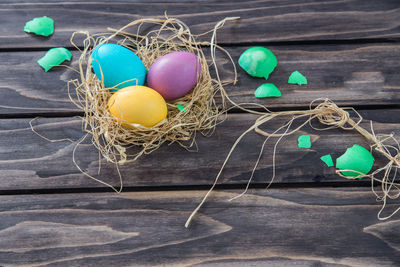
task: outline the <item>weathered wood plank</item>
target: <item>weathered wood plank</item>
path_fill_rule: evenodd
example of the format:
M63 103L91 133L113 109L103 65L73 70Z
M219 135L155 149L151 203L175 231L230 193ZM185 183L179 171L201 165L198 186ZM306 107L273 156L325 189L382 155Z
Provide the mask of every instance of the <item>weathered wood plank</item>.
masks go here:
M34 134L29 127L29 119L2 119L0 123L0 190L54 189L102 187L104 186L81 174L72 161L72 154L75 144L68 142L57 142L51 143ZM211 184L236 138L252 124L257 117L249 114L231 114L227 121L218 126L215 133L210 137L206 138L199 135L197 139L199 152L189 152L177 145L163 146L154 153L143 157L134 163L123 165L121 169L125 186L130 187L157 186L207 185ZM276 161L277 170L276 183L316 183L321 185L325 182L347 182L334 173L334 169L325 167L318 157L330 153L335 158L344 153L345 149L355 143L365 146L369 144L355 132L339 130L318 132L305 128L297 134L287 137L278 145ZM234 152L221 178L221 184L245 184L257 159L264 137L252 132L245 137ZM80 118L58 118L46 119L42 118L33 123L36 131L51 139L69 138L77 141L82 135ZM97 150L89 145L82 145L76 151L76 159L80 167L90 174L114 185L119 186L119 179L114 165L101 160L102 172L98 174L99 163ZM376 133L394 133L400 137L398 118L399 110L360 111L366 119L373 119ZM253 182L265 184L272 178L272 153L276 139L268 142L262 159L255 175ZM297 137L302 134L310 134L313 144L312 149L306 150L297 148ZM276 129L284 120L268 123L268 130ZM369 121L364 121L363 126L369 129ZM382 164L379 159L376 164Z
M241 20L227 25L220 33L218 38L221 43L266 42L302 40L325 40L375 38L395 38L400 37L397 22L400 18L400 3L396 0L375 0L371 1L355 0L342 1L322 0L317 1L307 0L295 1L291 0L279 1L264 0L264 1L227 2L155 3L140 3L129 1L113 2L112 6L108 1L83 2L41 3L23 3L17 2L0 4L1 27L0 32L0 48L15 48L61 46L65 46L70 37L72 32L79 30L87 30L93 33L104 32L107 27L119 28L138 18L162 16L166 10L169 16L181 19L191 27L194 33L204 32L213 28L216 22L226 17L233 16L240 16ZM41 38L33 37L23 32L24 23L32 18L45 15L55 18L56 28L55 34L49 38Z
M237 86L227 86L226 91L236 103L253 102L276 108L285 107L306 107L312 100L322 97L328 97L341 105L391 105L400 103L400 76L398 72L400 65L400 45L385 45L372 44L368 45L341 45L329 46L325 45L299 46L268 46L276 54L279 61L278 67L270 76L268 82L272 82L280 88L283 94L282 98L266 99L256 99L253 94L255 89L266 81L263 79L251 77L238 67L239 77ZM64 112L77 111L75 107L69 100L66 81L78 77L76 73L65 68L55 68L46 74L35 61L42 56L45 52L11 52L1 54L3 59L0 63L0 92L2 96L0 100L0 114L60 113ZM296 69L303 73L309 80L309 84L301 86L286 84L290 73ZM219 59L221 76L225 79L232 77L232 65L220 55ZM248 47L227 47L232 55L236 64L240 54ZM78 55L75 51L71 66L76 67Z
M396 266L400 265L398 216L387 222L377 221L376 216L379 206L370 190L326 188L316 189L253 190L247 195L233 202L227 200L240 192L215 192L188 229L183 226L186 219L205 192L201 191L182 191L111 194L81 194L0 196L0 265L5 266L98 266L100 261L103 266L157 266L164 265L205 266L227 266L233 264L264 266L268 264L291 266ZM397 205L389 205L389 210Z
M397 70L398 60L397 56L400 46L394 45L386 45L373 44L369 45L334 45L312 46L280 47L269 47L278 57L278 65L267 81L274 83L282 92L282 97L269 99L258 99L254 98L254 92L257 87L266 82L265 79L256 79L246 74L240 67L238 85L228 88L228 92L234 101L239 102L264 104L269 107L294 107L308 106L312 100L322 97L327 97L342 105L375 105L400 104ZM300 86L296 85L289 85L287 82L290 75L296 69L306 76L309 84ZM231 50L236 63L244 48L237 48ZM228 62L224 69L230 70Z

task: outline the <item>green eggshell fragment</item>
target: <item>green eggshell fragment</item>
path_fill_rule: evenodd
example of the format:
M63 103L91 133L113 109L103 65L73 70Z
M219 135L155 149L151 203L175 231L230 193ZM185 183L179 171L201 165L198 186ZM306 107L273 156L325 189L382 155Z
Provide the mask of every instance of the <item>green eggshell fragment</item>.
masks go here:
M328 166L329 167L335 166L334 165L332 158L330 154L326 154L328 155L325 155L319 158Z
M345 171L341 172L344 176L349 177L355 177L360 175L360 173L365 174L369 173L372 167L374 162L374 158L368 150L361 146L356 144L352 147L347 149L345 153L336 160L336 168L340 170L353 170L358 172Z
M181 110L186 111L187 110L186 107L182 106L184 105L178 104L176 105L179 110L179 111L183 111Z
M273 97L279 97L282 95L281 92L274 84L270 83L267 83L263 84L259 87L256 90L254 94L256 98Z
M289 84L296 84L300 85L307 84L307 80L305 76L303 76L300 72L296 70L297 71L292 72L292 73L289 78L288 81Z
M54 33L54 20L51 18L44 16L45 17L41 17L35 18L27 22L26 23L24 27L24 31L28 33L33 33L37 35L48 36Z
M57 47L59 48L53 48L46 52L45 56L39 59L37 62L46 72L51 69L54 65L58 65L62 63L62 62L66 60L70 61L72 56L70 52L66 48L62 47Z
M302 135L298 137L298 147L301 148L311 148L311 140L309 135Z
M267 79L277 65L277 59L275 55L271 51L266 48L262 47L252 47L243 52L240 57L238 61L239 65L250 75L256 77L263 77Z

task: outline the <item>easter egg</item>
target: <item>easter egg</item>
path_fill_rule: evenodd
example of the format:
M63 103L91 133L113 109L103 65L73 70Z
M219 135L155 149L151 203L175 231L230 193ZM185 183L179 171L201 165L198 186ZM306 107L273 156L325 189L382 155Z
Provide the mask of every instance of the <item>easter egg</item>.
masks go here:
M104 77L104 85L108 88L114 87L114 89L118 89L134 85L144 85L147 71L143 63L137 55L132 51L120 45L110 43L106 43L98 46L94 49L91 56L92 58L92 64L94 72L100 81ZM138 80L131 80L136 79Z
M250 75L256 77L263 77L267 79L277 65L277 59L271 51L266 48L262 47L251 47L243 52L239 58L238 62L241 67Z
M134 124L139 124L146 127L152 127L166 118L167 114L167 106L165 101L159 93L149 87L143 86L130 86L119 90L111 96L108 102L108 107L111 115L119 120L125 126L132 129L136 129Z
M165 55L157 59L151 66L148 72L147 81L148 86L160 93L166 100L173 100L181 97L187 94L190 90L194 88L201 73L201 62L195 54L187 52L174 52Z

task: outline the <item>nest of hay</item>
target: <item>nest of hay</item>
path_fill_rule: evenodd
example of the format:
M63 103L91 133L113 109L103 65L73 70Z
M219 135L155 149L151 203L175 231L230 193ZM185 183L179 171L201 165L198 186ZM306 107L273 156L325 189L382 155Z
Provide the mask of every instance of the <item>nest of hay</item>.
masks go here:
M79 60L79 71L80 79L71 80L68 84L68 90L75 89L77 97L71 97L72 102L85 113L84 120L84 131L91 136L92 143L109 162L120 164L137 160L141 155L150 153L156 150L164 143L177 143L189 150L197 150L195 139L197 131L207 136L212 133L217 123L221 121L220 116L226 112L225 100L227 96L223 87L227 82L223 84L219 77L215 59L215 50L219 47L215 44L216 32L226 21L233 18L228 18L218 23L211 31L198 35L193 35L187 25L177 19L167 17L163 19L142 19L134 21L118 30L108 29L113 33L91 35L86 32L75 32L71 38L71 42L81 53ZM92 70L92 64L91 53L96 46L109 42L116 43L131 50L138 55L147 69L160 57L166 54L177 51L186 51L196 54L201 63L201 74L195 87L184 97L171 101L167 101L168 114L166 119L153 127L138 126L134 130L123 126L123 121L114 119L109 112L107 104L113 92L98 79ZM74 42L74 37L78 34L86 34L82 50ZM204 46L209 46L211 50L211 63L209 64L202 50ZM200 42L196 39L203 34L212 34L211 42ZM214 68L217 78L211 78L210 68ZM144 35L140 30L144 28L152 28ZM187 108L181 111L177 108L177 103ZM217 95L221 97L222 101L216 102ZM236 76L229 82L234 84ZM132 29L136 30L136 34L132 34ZM221 48L231 60L229 54ZM127 149L133 146L137 149Z

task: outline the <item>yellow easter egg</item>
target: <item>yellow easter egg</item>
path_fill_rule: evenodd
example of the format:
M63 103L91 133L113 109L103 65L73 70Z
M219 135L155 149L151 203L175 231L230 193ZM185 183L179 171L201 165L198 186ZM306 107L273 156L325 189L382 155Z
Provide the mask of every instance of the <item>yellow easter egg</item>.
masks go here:
M145 86L130 86L119 90L112 95L108 103L108 107L111 115L121 120L124 126L135 129L134 124L139 124L146 127L152 127L166 118L167 114L167 105L164 99L157 91Z

